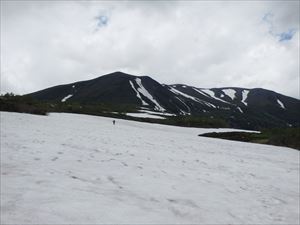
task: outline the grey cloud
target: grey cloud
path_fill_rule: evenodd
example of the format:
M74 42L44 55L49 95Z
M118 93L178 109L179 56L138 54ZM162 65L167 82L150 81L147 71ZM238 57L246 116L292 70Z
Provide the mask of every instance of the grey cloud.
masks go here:
M102 1L48 2L26 1L18 3L1 2L1 92L11 91L23 94L58 84L93 78L100 75L118 70L138 75L149 75L163 83L183 83L200 87L243 86L241 87L261 87L270 89L299 98L297 79L299 75L299 22L294 19L299 16L299 10L295 8L300 3L256 2L183 2L179 1L109 2ZM272 22L278 34L286 35L287 41L278 42L279 37L274 38L269 33L269 27L261 20L268 11L274 15ZM295 33L289 35L289 29L296 29Z

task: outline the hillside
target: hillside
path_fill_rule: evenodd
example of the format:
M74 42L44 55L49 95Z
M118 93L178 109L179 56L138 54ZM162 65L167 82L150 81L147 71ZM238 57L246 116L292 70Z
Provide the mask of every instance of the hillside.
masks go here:
M1 224L151 224L299 224L299 152L294 149L198 137L198 134L216 131L234 131L231 129L210 129L188 128L142 123L117 119L115 127L112 123L113 118L107 118L82 115L55 113L45 116L1 112Z
M181 84L169 85L159 83L148 76L138 77L120 72L116 72L108 75L101 76L95 79L56 86L27 95L37 100L46 102L71 104L76 103L83 105L87 105L108 104L116 106L124 105L129 106L137 111L142 110L148 110L156 112L174 114L178 116L195 116L209 118L217 118L225 121L231 127L247 129L255 129L279 127L300 127L300 100L289 97L272 91L259 88L250 89L231 87L204 89Z

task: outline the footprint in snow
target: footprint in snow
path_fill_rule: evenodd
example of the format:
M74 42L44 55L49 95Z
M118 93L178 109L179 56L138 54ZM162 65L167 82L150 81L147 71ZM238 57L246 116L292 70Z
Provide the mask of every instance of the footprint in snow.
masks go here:
M128 166L128 164L127 164L123 162L122 161L123 166L129 167Z
M112 184L116 185L119 189L123 189L123 187L114 179L115 178L111 176L107 176L107 178Z

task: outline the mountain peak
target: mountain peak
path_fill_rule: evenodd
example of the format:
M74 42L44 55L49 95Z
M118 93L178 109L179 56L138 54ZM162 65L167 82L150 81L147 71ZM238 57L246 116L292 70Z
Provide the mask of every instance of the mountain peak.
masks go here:
M125 77L123 76L128 77L128 76L133 77L137 77L135 76L121 71L116 71L108 74L106 74L102 76L99 77L110 76L114 76L123 77L121 76Z

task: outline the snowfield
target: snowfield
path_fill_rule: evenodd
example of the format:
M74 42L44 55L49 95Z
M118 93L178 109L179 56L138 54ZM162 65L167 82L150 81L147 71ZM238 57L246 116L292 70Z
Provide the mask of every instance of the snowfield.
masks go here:
M299 224L299 151L288 148L246 143L199 137L198 134L214 131L215 129L184 128L122 120L116 120L116 125L111 125L114 119L83 115L54 113L46 116L1 112L1 224L112 224L116 223L127 224L250 224Z

